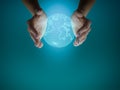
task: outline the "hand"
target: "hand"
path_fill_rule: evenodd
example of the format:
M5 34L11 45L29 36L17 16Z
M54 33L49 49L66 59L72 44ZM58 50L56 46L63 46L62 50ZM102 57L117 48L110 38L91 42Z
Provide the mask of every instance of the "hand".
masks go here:
M44 44L40 41L44 34L46 29L47 23L47 17L45 13L41 10L40 10L29 20L28 21L28 32L29 32L31 37L34 42L36 47L41 48L43 45Z
M74 34L76 38L75 43L74 41L74 46L79 46L80 45L86 40L87 36L91 29L90 26L91 26L91 22L85 17L84 18L83 14L77 11L75 11L72 17L72 25Z

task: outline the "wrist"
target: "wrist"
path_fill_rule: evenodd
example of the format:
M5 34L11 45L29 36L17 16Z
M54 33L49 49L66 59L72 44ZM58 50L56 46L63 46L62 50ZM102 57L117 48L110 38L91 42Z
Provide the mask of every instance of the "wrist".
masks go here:
M35 15L39 15L37 14L40 13L42 10L42 8L38 8L34 9L33 17Z
M84 15L84 12L83 14L84 10L83 9L79 9L79 7L76 11L81 14Z
M84 9L82 9L78 8L76 11L86 17L87 14Z

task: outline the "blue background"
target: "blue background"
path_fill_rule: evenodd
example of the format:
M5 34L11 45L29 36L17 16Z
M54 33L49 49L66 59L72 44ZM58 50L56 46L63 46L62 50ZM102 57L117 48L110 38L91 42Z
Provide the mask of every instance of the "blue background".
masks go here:
M87 17L92 21L92 30L89 35L85 43L79 47L73 47L72 44L65 48L59 49L48 46L46 43L42 49L39 49L35 47L27 31L27 26L26 21L32 16L20 0L4 0L0 2L0 59L0 72L1 70L0 77L0 90L120 90L120 32L120 9L119 5L120 1L118 0L97 0L94 6ZM67 15L71 16L74 11L78 6L79 0L40 0L40 6L44 9L48 16L54 13L59 12L64 13Z

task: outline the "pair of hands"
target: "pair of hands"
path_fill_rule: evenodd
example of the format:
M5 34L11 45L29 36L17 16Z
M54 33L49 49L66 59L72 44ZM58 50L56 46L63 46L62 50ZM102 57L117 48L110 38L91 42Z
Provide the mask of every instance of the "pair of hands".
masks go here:
M46 30L47 22L47 17L43 10L38 11L29 21L28 19L28 32L29 32L31 37L34 42L36 47L41 48L43 46L43 42L42 44L41 39L44 35ZM71 20L72 18L72 22L73 32L76 38L76 40L74 42L74 46L78 46L82 44L86 39L88 34L90 31L90 27L91 23L90 22L87 18L82 15L83 14L77 11L76 10L73 14Z

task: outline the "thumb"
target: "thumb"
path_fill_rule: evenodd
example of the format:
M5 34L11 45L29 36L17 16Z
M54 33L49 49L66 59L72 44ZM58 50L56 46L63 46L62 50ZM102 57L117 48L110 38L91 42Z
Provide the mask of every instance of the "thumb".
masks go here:
M36 41L35 44L36 47L41 48L43 47L43 43L40 41Z

